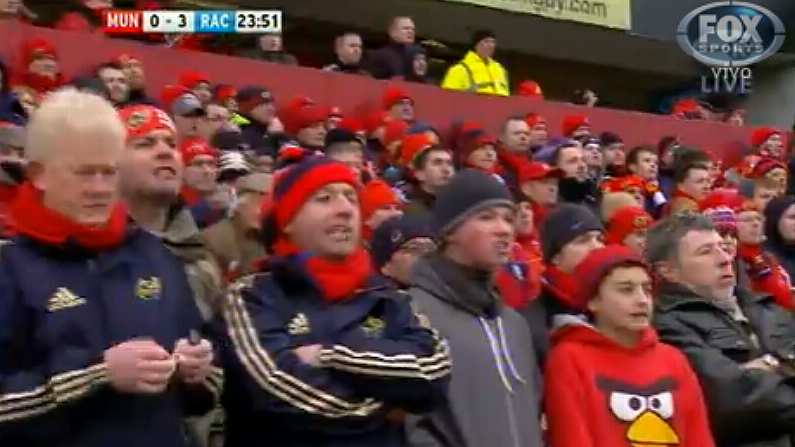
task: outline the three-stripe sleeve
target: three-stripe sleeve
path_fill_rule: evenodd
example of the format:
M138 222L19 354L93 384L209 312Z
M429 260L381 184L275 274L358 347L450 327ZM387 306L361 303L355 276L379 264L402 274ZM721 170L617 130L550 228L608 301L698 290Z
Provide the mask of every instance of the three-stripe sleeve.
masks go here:
M372 399L352 399L337 392L348 388L339 383L325 370L304 365L291 351L290 338L286 331L284 322L279 320L275 311L268 303L268 297L250 295L251 280L241 280L230 287L225 313L226 333L230 341L231 357L242 366L245 376L242 380L249 380L256 384L257 391L265 396L249 396L253 400L262 397L268 402L268 410L276 412L307 413L329 418L366 417L381 409L382 403Z

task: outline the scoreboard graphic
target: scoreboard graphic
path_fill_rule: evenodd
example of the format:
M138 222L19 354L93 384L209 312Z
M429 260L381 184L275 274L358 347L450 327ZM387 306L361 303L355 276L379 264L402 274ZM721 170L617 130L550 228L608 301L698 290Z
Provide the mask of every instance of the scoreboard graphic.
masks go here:
M103 28L106 33L117 34L168 33L280 33L282 29L282 12L277 10L212 10L190 11L161 10L153 11L119 10L108 10L103 13Z

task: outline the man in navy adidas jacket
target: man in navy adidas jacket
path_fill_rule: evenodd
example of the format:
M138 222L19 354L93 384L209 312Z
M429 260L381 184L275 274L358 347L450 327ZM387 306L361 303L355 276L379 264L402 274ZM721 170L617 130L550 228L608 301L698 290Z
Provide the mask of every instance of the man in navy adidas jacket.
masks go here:
M220 370L212 367L212 346L193 331L202 324L181 265L155 237L128 224L126 211L117 201L117 167L125 139L126 128L110 104L97 96L68 89L51 94L32 117L28 135L29 181L22 185L10 213L17 234L0 248L0 446L129 447L185 447L182 419L187 413L209 411L223 384Z
M361 246L357 180L349 167L324 157L312 157L277 174L273 207L265 221L266 245L274 253L270 272L245 277L232 286L225 315L227 340L221 344L227 384L223 400L227 413L227 447L250 446L253 439L275 446L304 446L388 447L404 445L401 424L386 416L394 408L423 412L444 401L450 368L448 348L433 330L418 321L407 301L394 290L377 285L368 254Z

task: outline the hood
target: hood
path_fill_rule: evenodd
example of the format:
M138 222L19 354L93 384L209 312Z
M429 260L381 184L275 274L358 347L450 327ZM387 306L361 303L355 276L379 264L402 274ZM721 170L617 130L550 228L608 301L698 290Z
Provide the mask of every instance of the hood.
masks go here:
M447 302L452 302L456 301L455 293L434 270L428 257L424 257L417 260L413 268L410 280L412 285L422 289L440 299Z
M184 261L191 261L204 259L206 255L205 248L200 231L193 218L188 208L181 205L174 206L170 211L165 230L161 232L152 232L162 239L165 245Z
M411 281L412 285L421 289L441 300L455 307L478 317L493 317L498 313L501 300L498 295L491 280L491 274L483 278L473 276L471 277L461 271L450 261L443 258L437 254L433 254L417 261L413 270Z
M553 330L551 341L553 345L568 343L579 345L589 345L601 349L611 350L619 352L636 353L642 352L654 347L658 342L658 338L655 330L650 327L644 331L637 345L633 347L626 347L619 344L604 335L586 321L576 317L568 316L565 321L557 319L553 322L560 325Z

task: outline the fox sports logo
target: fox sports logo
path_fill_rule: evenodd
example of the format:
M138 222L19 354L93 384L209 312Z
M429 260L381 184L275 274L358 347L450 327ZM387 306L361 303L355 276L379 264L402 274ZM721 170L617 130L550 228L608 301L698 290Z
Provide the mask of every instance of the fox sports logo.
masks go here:
M785 37L785 28L780 18L766 8L746 2L732 1L721 1L707 4L692 11L681 20L677 29L677 40L683 51L705 64L715 66L734 67L745 66L759 62L776 53L783 44Z

